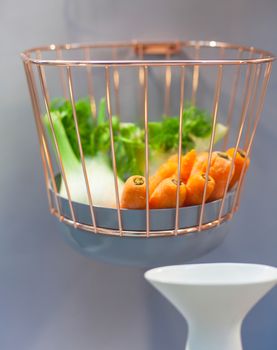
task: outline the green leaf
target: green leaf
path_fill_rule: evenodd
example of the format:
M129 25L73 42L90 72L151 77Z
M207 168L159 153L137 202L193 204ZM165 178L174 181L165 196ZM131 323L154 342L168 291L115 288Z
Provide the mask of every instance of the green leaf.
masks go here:
M64 168L66 172L73 170L79 165L79 161L74 153L69 140L67 136L66 131L62 123L62 114L57 110L55 111L51 111L51 118L59 152L61 156ZM48 116L47 114L43 116L43 122L46 128L48 134L51 140L56 156L58 156L56 150L54 141L54 137Z
M84 98L77 101L75 105L77 120L83 151L85 155L92 155L91 138L90 136L92 132L95 123L94 123L91 110L90 102L88 98ZM78 143L71 102L63 98L56 98L51 102L50 111L59 111L61 116L61 120L66 132L67 137L76 156L80 160L80 155Z
M106 120L106 99L104 98L102 98L99 103L98 111L98 115L97 120L98 125L104 124Z
M114 142L114 147L117 164L117 170L120 178L124 180L131 175L143 175L145 162L145 133L143 128L133 123L122 123L117 116L112 116L112 127ZM75 106L82 145L85 156L96 156L100 154L105 158L112 168L111 142L110 131L110 122L106 115L106 99L102 98L98 105L98 114L96 120L93 118L89 99L85 98L77 101ZM193 106L189 105L184 108L183 114L182 147L183 153L193 148L201 150L207 149L211 135L212 127L212 123L210 115L205 111ZM163 158L163 154L167 156L177 151L179 142L179 117L175 116L168 116L157 122L149 122L148 127L149 149L151 162L157 164L160 162L155 158ZM76 132L72 111L72 107L70 102L63 98L55 98L51 104L51 111L59 112L59 118L64 128L67 138L76 157L80 158ZM227 128L221 124L217 124L215 138L216 142L223 137L226 132Z

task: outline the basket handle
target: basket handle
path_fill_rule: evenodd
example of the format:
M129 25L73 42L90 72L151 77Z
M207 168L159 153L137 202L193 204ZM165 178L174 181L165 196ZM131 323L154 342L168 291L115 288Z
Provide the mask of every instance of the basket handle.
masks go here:
M134 47L135 54L141 57L143 57L149 55L160 55L164 56L170 55L177 54L181 52L181 46L179 42L169 42L165 43L136 43Z

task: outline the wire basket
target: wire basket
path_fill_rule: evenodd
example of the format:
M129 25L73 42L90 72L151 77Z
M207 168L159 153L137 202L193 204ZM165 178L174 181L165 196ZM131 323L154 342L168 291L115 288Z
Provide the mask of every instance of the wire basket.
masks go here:
M218 228L223 223L231 219L238 208L247 168L247 161L244 161L236 186L230 191L230 184L235 167L236 156L242 149L246 160L250 158L251 150L262 109L273 62L275 58L271 53L253 48L212 41L177 41L161 43L147 43L137 42L87 45L83 44L53 45L26 50L22 55L33 107L38 134L50 210L52 214L71 227L71 232L78 230L109 236L129 238L156 238L178 236L192 236L198 232ZM184 110L186 106L199 108L210 116L211 131L202 150L208 151L205 182L201 203L193 206L180 207L180 178L182 159L184 152ZM176 204L174 208L164 209L150 209L149 203L150 193L149 183L155 158L151 154L151 123L178 115L178 132L174 140L177 157L177 181ZM86 154L99 140L100 134L89 145L86 133L86 126L80 124L78 102L81 97L88 97L92 123L101 109L101 98L105 97L106 104L104 112L109 131L108 153L113 174L113 182L114 208L103 207L94 203L95 194L91 184ZM113 122L115 114L122 123L135 123L141 127L144 139L143 154L143 173L146 184L146 208L141 210L122 209L119 173L126 160L119 158ZM76 155L80 161L85 190L87 198L84 204L75 200L70 183L63 153L58 141L57 129L54 124L52 102L54 98L63 96L72 110L71 123ZM214 151L224 152L233 146L233 155L222 196L210 202L206 201L209 177ZM225 136L216 144L218 123L225 126ZM65 194L60 196L60 182L64 184ZM48 131L45 123L46 119L48 124Z

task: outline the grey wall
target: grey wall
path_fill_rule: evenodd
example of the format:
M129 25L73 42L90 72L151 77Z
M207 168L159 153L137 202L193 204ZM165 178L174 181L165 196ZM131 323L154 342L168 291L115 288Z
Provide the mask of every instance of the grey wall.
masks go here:
M53 42L92 41L123 39L214 39L249 44L277 52L277 0L235 0L229 1L215 0L203 1L199 0L143 1L110 0L80 1L66 0L30 1L0 0L0 41L1 45L0 86L0 249L0 350L20 350L91 349L103 350L116 349L149 350L184 349L185 324L180 315L161 297L144 282L140 270L122 268L96 263L80 256L63 243L58 234L58 225L48 212L38 148L31 108L19 52L25 48ZM277 71L274 67L265 109L255 142L252 165L240 211L234 219L232 233L221 247L200 261L231 261L256 262L277 265L277 218L276 214L277 132L276 111ZM246 350L273 350L277 348L277 293L276 288L249 314L243 328L243 339Z

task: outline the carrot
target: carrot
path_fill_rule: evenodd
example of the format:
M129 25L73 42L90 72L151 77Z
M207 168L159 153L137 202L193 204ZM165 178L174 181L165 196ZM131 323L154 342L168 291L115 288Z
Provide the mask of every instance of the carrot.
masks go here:
M170 177L161 181L152 194L149 202L150 208L155 209L168 208L172 208L176 207L176 202L177 190L178 182L175 177ZM186 187L184 183L180 181L180 191L179 200L180 206L183 206L185 201L186 193Z
M182 156L181 163L180 174L180 178L185 184L188 180L190 175L197 156L196 152L194 149ZM175 155L175 157L177 164L177 169L175 173L176 179L178 176L178 155Z
M190 175L194 175L200 172L201 174L203 171L204 166L208 159L208 152L202 152L198 154L193 165Z
M186 196L185 205L189 206L190 205L198 205L202 203L204 192L204 188L206 180L206 174L202 173L198 173L193 175L189 178L186 187L187 185L187 192ZM214 180L210 175L208 179L207 186L205 200L205 201L209 198L213 191L215 187L215 182Z
M134 209L145 209L146 205L146 187L145 178L141 176L134 175L134 176L129 177L126 181L124 185L122 194L121 199L121 207L123 208Z
M178 154L174 154L174 155L170 157L167 161L160 166L154 175L150 177L149 182L149 192L151 196L158 185L165 179L173 176L178 177ZM196 150L192 150L183 156L182 155L181 161L180 178L185 184L188 179L196 157Z
M209 200L216 200L223 197L228 178L230 170L231 170L231 158L227 153L223 152L213 152L211 162L209 174L214 180L215 182L215 187L210 197L209 196ZM208 164L207 160L204 164L203 171L205 174L207 167L207 162Z
M178 164L177 166L177 162L171 159L172 157L171 158L160 166L154 175L150 177L149 182L149 189L150 197L153 192L154 192L155 188L159 185L160 182L167 178L171 177L176 171Z
M229 189L233 188L239 179L245 162L245 172L248 168L250 163L250 159L246 157L245 151L238 149L236 155L234 163L235 167L234 174L230 183L229 188ZM227 153L232 159L234 154L235 148L229 148L226 153Z

